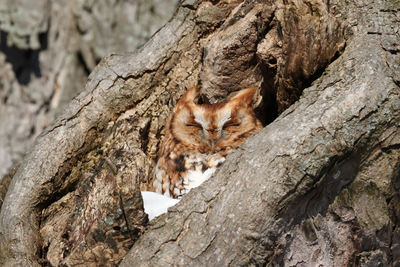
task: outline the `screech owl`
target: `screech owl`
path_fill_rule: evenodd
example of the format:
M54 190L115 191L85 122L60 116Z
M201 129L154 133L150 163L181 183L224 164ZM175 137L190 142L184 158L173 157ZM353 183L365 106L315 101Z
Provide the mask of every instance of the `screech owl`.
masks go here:
M161 144L160 156L155 169L155 178L153 184L154 191L168 197L180 198L191 189L198 186L212 175L218 166L224 162L226 155L241 144L252 134L262 129L262 124L255 116L252 106L253 99L256 89L250 88L242 90L229 101L225 103L209 104L196 104L199 97L199 91L197 85L185 92L175 107L167 122L165 136Z

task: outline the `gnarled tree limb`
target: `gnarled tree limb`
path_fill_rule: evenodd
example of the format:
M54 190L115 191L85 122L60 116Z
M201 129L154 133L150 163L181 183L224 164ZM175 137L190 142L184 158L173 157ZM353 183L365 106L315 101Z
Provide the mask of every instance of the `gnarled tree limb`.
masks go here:
M134 191L148 185L157 146L168 111L185 88L201 82L204 95L212 102L225 97L236 87L259 85L264 98L258 111L266 123L274 118L270 114L284 109L297 98L303 87L312 84L293 105L231 155L212 178L186 196L167 214L153 220L121 262L120 266L195 265L244 265L316 263L331 266L353 263L397 263L399 202L397 194L399 169L399 100L398 38L396 25L389 29L381 22L388 21L395 25L397 8L388 2L348 3L304 0L272 3L246 1L198 2L184 1L170 22L164 27L143 47L133 54L111 56L103 60L90 76L85 92L73 101L60 119L43 133L13 178L0 214L0 258L5 265L38 265L39 259L74 265L78 256L96 263L99 246L105 253L114 249L122 258L129 248L122 246L112 246L113 234L134 240L140 236L132 230L143 231L136 223L143 223ZM54 235L61 245L54 249L48 230L53 223L51 210L64 206L68 212L61 215L68 219ZM91 196L95 196L108 205L90 204ZM120 206L106 195L117 191ZM83 231L73 232L89 222L96 224L96 229L82 227ZM85 249L85 240L96 240ZM109 261L116 264L119 260L110 256ZM124 236L124 229L131 233L130 237ZM47 245L38 245L41 238Z

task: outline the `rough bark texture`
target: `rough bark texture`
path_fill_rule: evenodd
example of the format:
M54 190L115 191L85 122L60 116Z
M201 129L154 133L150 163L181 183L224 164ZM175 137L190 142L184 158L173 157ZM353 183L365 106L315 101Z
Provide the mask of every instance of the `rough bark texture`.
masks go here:
M6 0L0 2L0 29L1 33L0 50L0 185L3 177L20 161L35 139L73 97L83 90L88 75L102 58L111 52L120 51L132 51L149 39L152 34L168 20L176 8L177 0L164 1L156 0L91 1L87 0L61 1L40 0L36 1L24 0Z
M0 213L0 262L6 266L34 266L43 263L74 265L108 263L123 266L164 266L168 265L215 266L235 265L306 266L314 265L333 266L353 265L360 266L400 265L400 205L398 191L400 184L400 120L399 17L400 3L396 1L359 1L355 2L311 0L297 1L225 1L213 2L188 0L181 3L172 20L135 53L108 56L93 71L83 93L73 100L61 116L42 133L13 178ZM219 101L234 91L249 86L258 86L263 97L257 111L265 123L276 119L228 157L215 176L187 195L167 214L155 219L144 229L146 222L138 192L149 185L163 126L171 108L185 88L201 83L205 101Z

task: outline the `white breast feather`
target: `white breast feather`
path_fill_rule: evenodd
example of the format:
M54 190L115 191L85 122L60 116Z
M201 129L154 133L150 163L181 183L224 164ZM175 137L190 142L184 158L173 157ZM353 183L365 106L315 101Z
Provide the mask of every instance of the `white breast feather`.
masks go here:
M188 170L187 174L184 178L184 182L185 188L188 191L199 186L204 182L210 178L215 172L219 164L225 161L225 157L215 157L211 154L210 157L205 159L200 154L196 157L194 157L194 161L192 162L193 166L193 168ZM204 164L206 160L207 162L210 167L204 171L203 172L201 166L202 161ZM194 163L198 162L198 164Z
M203 172L198 170L189 170L185 177L184 181L185 189L188 191L192 189L197 187L212 176L216 170L216 168L208 168L207 170Z

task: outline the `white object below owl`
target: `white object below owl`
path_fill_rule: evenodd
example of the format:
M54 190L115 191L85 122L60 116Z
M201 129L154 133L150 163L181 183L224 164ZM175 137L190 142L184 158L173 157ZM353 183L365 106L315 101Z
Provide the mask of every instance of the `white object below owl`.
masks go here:
M174 199L154 192L146 191L141 191L143 201L144 205L144 212L148 214L148 219L151 220L156 217L164 213L166 213L169 207L173 206L179 202L179 199Z

